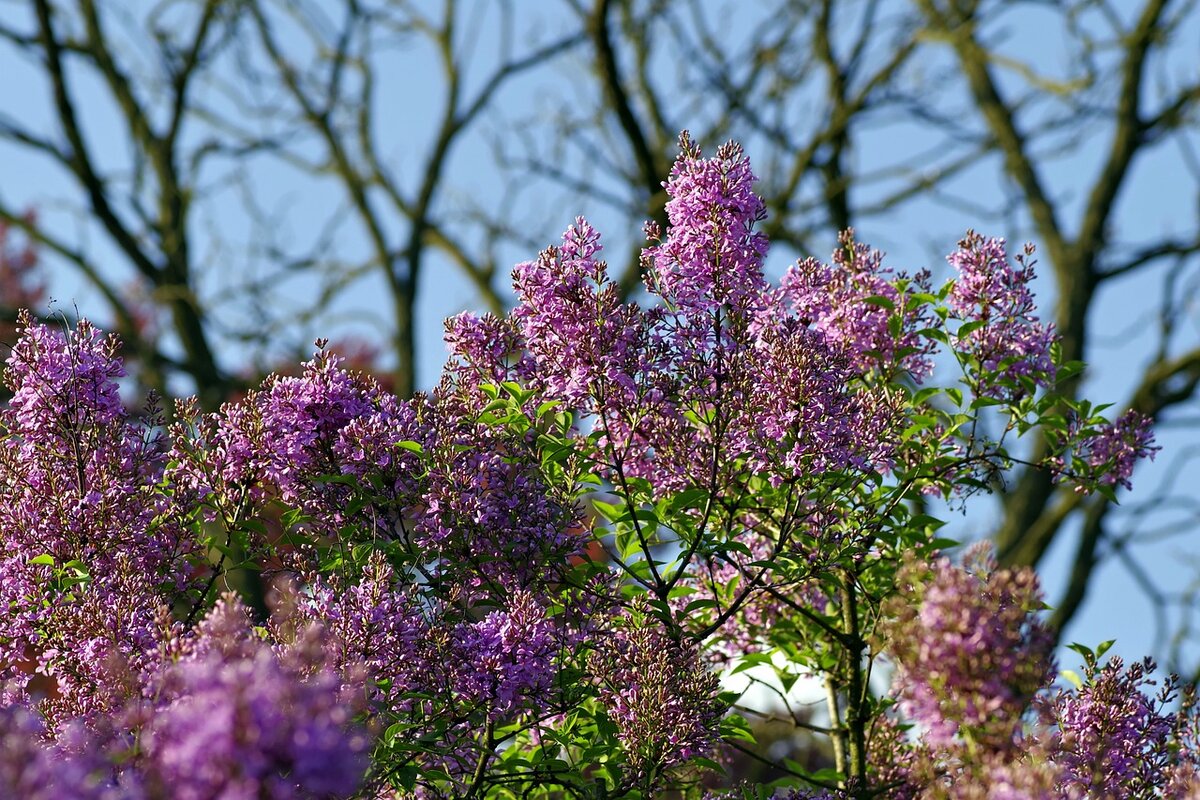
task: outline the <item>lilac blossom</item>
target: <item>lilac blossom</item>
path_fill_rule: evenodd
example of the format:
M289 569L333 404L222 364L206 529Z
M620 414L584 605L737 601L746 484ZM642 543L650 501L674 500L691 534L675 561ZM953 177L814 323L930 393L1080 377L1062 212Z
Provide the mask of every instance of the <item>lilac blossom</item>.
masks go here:
M21 706L0 707L0 795L19 800L134 800L134 795L120 792L107 780L103 769L97 770L95 761L89 753L79 754L69 752L58 745L45 741L43 727L36 716Z
M705 316L723 307L736 313L753 315L767 286L761 269L768 245L766 236L753 228L766 217L763 201L752 189L756 178L741 147L732 141L721 146L713 159L704 159L685 131L680 140L681 151L664 186L671 199L665 204L671 233L665 242L649 249L645 257L654 264L658 292L686 316Z
M335 473L341 471L325 448L336 441L347 424L372 412L372 399L381 393L375 386L365 386L339 367L339 358L323 349L306 365L300 377L275 377L267 381L259 398L263 426L270 436L264 467L265 477L279 486L285 501L294 501L298 476L315 472Z
M403 402L383 390L375 380L343 370L340 357L321 348L298 377L270 376L259 391L250 392L243 400L224 404L216 414L198 415L193 408L183 407L181 415L188 424L174 428L171 481L208 509L209 515L235 525L239 518L261 514L274 498L309 515L308 529L315 535L334 535L356 516L346 508L353 489L334 478L351 475L365 483L377 478L379 488L397 504L411 503L419 472L414 454L399 446L404 442L424 443L425 427L418 421L417 401ZM381 525L391 518L373 517Z
M65 441L77 428L94 426L98 428L123 420L125 413L116 381L126 374L118 354L119 343L115 336L105 336L86 320L81 320L73 331L63 331L50 326L35 323L24 311L19 321L19 338L9 358L5 382L13 394L9 406L17 428L24 431L38 431Z
M1080 455L1089 467L1093 469L1100 482L1111 485L1120 485L1128 489L1132 488L1130 478L1137 463L1148 456L1152 460L1160 447L1155 446L1151 420L1133 410L1128 410L1114 422L1105 426L1094 436L1083 440L1080 446Z
M932 343L919 337L917 331L931 324L921 311L904 309L904 296L896 287L896 276L883 266L883 253L854 240L852 229L839 234L839 247L834 252L831 266L810 258L802 260L788 270L777 291L783 305L801 322L819 333L834 348L845 352L853 368L860 373L875 369L902 368L919 381L930 374ZM914 279L916 289L928 291L928 273L920 273ZM892 332L890 319L897 314L903 322L898 334Z
M363 668L368 696L380 713L404 721L413 735L424 735L445 753L434 761L453 775L469 774L476 761L471 756L475 725L510 721L543 707L548 702L558 668L558 656L578 645L578 634L548 614L546 601L518 588L488 600L500 607L478 610L479 619L438 598L431 588L415 585L410 576L398 576L379 554L373 554L357 584L336 578L318 579L307 593L294 599L296 609L282 618L285 628L319 624L324 634L323 653L330 668L347 673ZM430 697L443 698L435 713L428 703ZM467 592L459 597L483 597L482 591Z
M289 668L266 642L256 641L244 609L232 598L220 601L200 628L197 640L184 644L182 656L161 672L155 706L142 732L143 759L140 766L152 795L168 792L179 800L207 800L211 798L274 799L352 797L361 785L366 769L367 736L352 726L353 705L347 702L337 676L323 670L307 675Z
M93 717L117 705L136 687L136 675L151 666L157 633L155 611L190 585L187 560L196 545L185 536L184 508L158 488L166 462L166 447L156 428L161 421L152 407L145 422L130 418L121 403L116 379L124 374L114 339L103 337L84 321L68 332L37 324L23 313L21 334L3 375L14 397L0 415L4 436L0 449L0 487L6 499L0 506L0 537L5 555L0 565L0 600L9 611L0 622L0 681L9 682L8 699L23 698L26 688L43 701L42 710L53 727L72 717ZM32 662L46 682L34 687L27 665Z
M1168 784L1172 765L1180 761L1195 763L1195 753L1172 754L1171 743L1176 727L1176 715L1167 709L1174 697L1175 681L1170 678L1155 693L1154 664L1149 659L1126 667L1120 658L1114 657L1104 666L1089 665L1086 684L1075 692L1060 692L1050 701L1047 713L1059 736L1057 760L1065 770L1060 787L1091 797L1116 798L1142 796Z
M410 579L402 580L382 558L373 554L359 582L349 584L321 579L300 599L293 623L320 623L327 636L326 651L334 668L345 669L361 663L374 681L387 683L385 702L395 712L411 712L408 695L435 692L450 685L457 703L484 707L492 720L519 714L548 687L555 672L554 660L560 651L576 642L547 616L546 603L520 588L507 592L501 607L485 614L481 619L461 619L461 612L421 592Z
M669 484L678 477L669 444L685 441L680 410L673 399L678 383L673 372L661 309L644 310L634 303L621 303L617 285L608 277L606 264L597 258L601 247L598 233L581 217L563 234L561 246L544 251L536 261L518 265L513 273L514 289L520 303L511 315L529 352L522 365L528 385L542 389L546 398L561 401L587 415L599 436L599 446L613 470Z
M1007 401L1015 400L1024 394L1020 381L1025 378L1042 387L1050 386L1056 375L1050 350L1055 338L1054 327L1037 321L1031 285L1035 272L1031 246L1016 258L1016 267L1010 266L1003 238L985 238L969 230L958 250L946 258L959 273L948 300L950 309L965 323L978 326L960 338L959 345L977 361L986 374L978 376L978 393Z
M399 579L382 555L372 554L359 579L352 583L336 576L314 578L303 594L289 593L289 602L296 606L286 613L275 613L274 622L296 628L319 623L325 635L325 654L332 668L345 671L361 665L376 684L386 678L390 683L380 701L393 708L405 693L418 690L429 675L420 644L428 635L429 624L410 583ZM277 633L277 638L287 638Z
M490 721L511 717L517 710L532 710L551 686L556 673L555 658L566 643L536 598L527 592L518 592L509 599L507 608L492 612L479 622L459 626L452 645L462 667L455 681L457 695L482 705Z
M435 398L431 415L435 421L429 432L428 469L421 486L421 508L413 510L410 536L422 549L426 558L438 562L441 581L458 577L464 590L491 585L529 586L544 578L583 546L578 536L570 532L578 526L578 512L565 487L550 486L542 477L526 439L463 416L452 397Z
M763 217L763 201L752 191L755 177L741 148L732 142L721 147L714 158L704 159L685 131L680 140L680 153L664 186L671 199L667 204L669 225L664 236L653 224L647 227L648 237L659 242L642 251L648 289L661 300L652 341L667 347L667 362L678 381L665 395L678 398L677 407L655 417L644 444L654 452L654 466L644 475L667 489L680 489L703 481L695 468L712 460L714 452L725 449L722 433L728 423L749 425L751 417L744 410L747 393L747 362L740 354L751 351L769 301L768 286L762 272L768 241L753 228ZM685 417L708 422L684 425ZM731 449L739 455L742 442L735 442Z
M716 675L708 670L694 645L673 640L650 620L627 618L592 658L591 666L600 683L600 697L617 729L631 767L638 775L653 776L696 757L710 754L717 742L716 728L722 709L717 697L718 683Z
M949 746L961 737L993 749L1007 747L1032 697L1047 684L1053 672L1053 633L1036 615L1041 606L1041 593L1033 570L998 570L982 549L970 554L965 569L942 557L931 565L909 562L897 578L903 589L892 602L887 644L897 664L896 684L903 713L922 726L923 740L934 746Z
M855 468L884 468L891 453L891 434L897 414L883 395L856 391L849 386L854 374L844 356L828 347L820 335L790 319L774 330L765 331L745 373L744 404L740 417L731 424L730 446L734 452L746 453L750 465L775 476L777 480L803 474Z
M467 311L445 319L444 341L452 356L446 367L447 372L455 376L461 386L483 381L496 384L528 378L532 370L526 351L526 342L510 317L500 318L490 313L480 316Z
M644 313L634 304L620 303L616 285L609 280L605 263L596 258L601 248L599 234L581 217L563 234L561 246L544 251L536 261L518 265L513 271L513 286L520 303L512 314L549 395L563 399L571 406L586 408L592 404L628 402L636 395L638 378L649 365L644 362L647 354Z

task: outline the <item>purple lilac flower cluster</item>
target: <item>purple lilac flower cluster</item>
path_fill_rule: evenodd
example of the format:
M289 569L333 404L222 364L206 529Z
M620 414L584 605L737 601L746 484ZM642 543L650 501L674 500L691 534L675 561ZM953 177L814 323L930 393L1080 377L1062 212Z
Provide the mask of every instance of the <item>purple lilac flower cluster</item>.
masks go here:
M5 796L22 800L126 800L126 794L117 791L105 777L103 771L96 771L89 755L69 752L59 745L43 741L44 729L38 718L22 706L0 706L0 790Z
M973 552L966 570L941 557L931 565L912 561L901 570L897 582L908 589L895 599L890 609L891 652L897 663L896 684L900 692L902 712L923 726L923 740L934 745L951 745L960 738L991 744L1010 741L1028 704L1053 674L1053 635L1048 626L1033 615L1042 606L1038 581L1032 570L999 570L982 549Z
M1054 327L1038 321L1030 284L1035 276L1032 245L1015 258L1016 267L1010 265L1004 239L983 237L970 230L957 250L946 258L959 273L949 297L949 308L971 329L960 342L985 371L996 375L977 376L979 394L1007 401L1015 400L1026 393L1020 379L1027 378L1043 388L1053 381L1056 372L1051 355L1051 347L1055 339Z
M885 393L855 391L851 386L855 373L840 351L830 348L819 334L791 320L764 332L753 355L747 359L752 365L743 375L741 415L728 423L727 443L737 452L746 452L748 464L780 481L789 476L849 469L885 469L891 457L898 411Z
M644 310L635 303L621 303L604 261L597 258L601 248L599 234L581 217L564 233L561 246L545 250L536 261L518 265L513 273L514 289L520 303L510 316L528 350L522 376L529 387L543 387L547 397L560 400L588 414L601 438L601 447L612 451L608 461L625 474L675 484L664 442L687 442L676 400L678 382L672 370L667 342L660 328L661 309Z
M304 594L300 594L294 587L281 587L281 599L272 620L277 639L286 640L307 626L319 625L325 637L323 648L330 667L340 671L350 671L362 665L373 679L390 678L385 689L376 684L366 687L377 695L372 699L388 708L407 708L405 696L423 687L421 673L427 660L422 653L422 644L428 633L427 615L410 583L397 577L393 568L381 554L374 553L356 581L340 575L312 577Z
M1147 457L1153 460L1160 447L1155 446L1151 420L1131 409L1120 416L1116 421L1103 428L1099 434L1083 441L1081 455L1103 483L1123 486L1127 489L1132 488L1130 478L1137 463Z
M1048 628L1035 617L1041 600L1032 571L1000 571L976 548L962 569L941 558L932 566L910 563L900 571L920 602L915 606L894 598L884 634L898 667L895 686L902 715L919 725L919 735L903 746L910 751L899 783L921 789L888 796L929 800L984 800L988 798L1032 798L1048 800L1145 797L1183 800L1200 792L1200 753L1194 732L1199 722L1193 702L1171 711L1177 696L1177 680L1171 676L1155 692L1154 665L1149 660L1127 667L1116 657L1101 667L1094 656L1088 656L1084 680L1075 688L1049 690L1053 674Z
M671 198L666 205L671 234L665 242L649 249L645 258L654 264L658 292L686 316L705 316L721 308L744 315L754 315L767 287L761 266L769 245L766 236L753 228L766 217L763 200L752 190L756 178L740 146L731 141L719 148L714 159L704 159L685 131L680 140L680 154L664 187Z
M1148 457L1152 461L1161 448L1156 445L1152 419L1130 408L1111 423L1098 416L1088 420L1078 415L1071 417L1064 429L1055 433L1058 451L1045 460L1046 466L1055 472L1055 480L1063 480L1071 475L1078 480L1074 490L1081 495L1102 486L1132 488L1131 477L1138 463Z
M260 390L249 393L242 401L225 404L216 415L201 415L185 405L178 415L188 424L175 427L170 480L209 508L209 517L230 520L261 509L276 499L309 513L315 526L330 534L350 520L346 512L347 488L332 478L340 476L378 477L383 491L404 498L416 489L411 477L419 472L412 454L398 446L402 441L421 441L424 429L417 421L415 408L386 393L374 380L342 370L339 358L324 349L325 342L318 342L318 352L297 377L269 376Z
M600 235L581 217L563 234L561 247L545 250L538 260L519 265L513 272L513 288L522 301L511 317L520 328L522 337L548 392L574 406L586 406L595 393L602 395L601 403L613 409L636 401L639 381L656 369L647 343L644 312L635 305L620 302L617 287L608 279L606 264L596 258L600 250Z
M86 320L81 320L72 332L34 323L27 312L22 312L20 336L9 358L5 385L13 392L9 406L15 429L27 432L40 432L65 444L75 430L85 427L101 428L124 419L125 413L116 380L126 374L118 354L119 343L115 336L105 336Z
M244 608L231 598L217 605L188 639L163 641L163 659L155 670L144 675L144 691L102 719L91 718L95 734L73 723L58 728L55 740L48 739L39 717L21 705L0 707L0 789L6 797L33 800L68 798L75 800L205 800L209 798L293 800L352 797L364 782L370 739L351 722L358 704L334 673L295 657L283 658L253 633Z
M621 624L593 655L591 666L600 684L600 697L617 729L631 769L641 776L653 777L694 757L710 754L717 743L716 726L723 708L716 698L718 683L693 644L671 640L663 630L643 616L644 608L620 619Z
M739 456L782 481L802 473L883 464L889 451L887 400L880 395L850 388L860 371L854 359L880 349L920 371L925 368L912 339L915 322L895 341L849 343L848 338L881 336L875 316L868 330L845 329L834 321L859 317L865 295L894 293L874 271L879 262L863 252L853 288L834 296L825 326L797 311L804 303L798 285L791 294L772 292L762 273L767 240L753 228L763 217L763 203L753 192L754 175L742 150L732 143L721 147L715 157L707 160L685 135L667 187L669 230L648 232L659 242L643 251L649 291L662 302L647 309L620 301L599 253L599 235L581 218L564 235L562 245L513 271L518 304L512 315L531 358L520 365L523 379L582 413L598 434L599 457L615 480L642 476L664 492L712 482L713 452L720 452L729 468ZM459 359L473 363L489 339L477 332ZM466 339L456 324L455 345L466 348ZM483 364L480 373L494 376L501 367Z
M549 486L532 460L533 452L525 438L479 423L462 414L455 398L436 399L427 453L428 470L421 484L421 505L412 514L411 537L429 559L437 559L440 580L453 582L469 591L471 587L526 586L538 584L566 558L576 553L583 543L570 531L577 526L578 512L562 487Z
M1172 740L1178 724L1177 715L1169 710L1176 688L1174 679L1168 679L1157 691L1152 676L1156 666L1149 659L1126 667L1118 656L1102 667L1089 663L1086 684L1075 692L1061 692L1048 703L1047 714L1056 731L1056 761L1064 768L1060 786L1082 796L1108 798L1150 796L1155 790L1167 786L1174 773L1186 764L1195 767L1197 752L1173 751ZM1193 783L1193 789L1200 789L1200 783Z
M493 721L513 716L515 712L532 709L548 692L555 676L555 659L565 643L542 603L528 592L517 592L505 610L492 612L477 623L461 625L455 633L453 647L461 665L455 683L460 700L473 702L486 709L486 717Z
M435 609L428 599L421 600L409 582L399 580L384 559L375 556L358 583L343 587L319 579L286 622L291 625L320 624L327 638L323 647L333 666L344 671L361 664L373 678L387 678L386 689L371 687L382 694L377 697L397 713L420 716L410 697L450 686L457 705L485 708L485 716L493 721L512 716L533 707L548 689L555 673L554 660L561 650L574 644L547 614L545 602L519 589L508 598L507 605L480 618L455 621L447 608Z
M199 800L216 797L286 799L348 797L357 791L366 773L368 737L351 725L355 705L338 676L315 665L307 669L291 666L253 633L247 613L234 598L224 598L198 627L198 636L183 643L175 659L165 665L155 681L155 703L141 727L142 758L138 763L149 796Z
M827 265L813 258L802 259L784 275L778 290L781 302L803 323L819 333L836 348L845 353L855 371L866 372L879 366L889 369L901 368L918 381L931 374L933 342L920 338L918 331L931 323L921 307L910 311L904 308L904 297L897 288L897 278L909 283L907 276L894 274L883 265L883 253L855 240L853 230L841 232L831 264ZM929 292L929 273L921 272L911 279L914 290ZM893 333L891 320L895 314L903 321L899 334Z
M445 320L444 341L452 357L444 368L458 386L473 386L482 381L498 385L508 381L529 381L533 372L524 339L510 317L501 318L491 314L477 315L470 312L462 312Z

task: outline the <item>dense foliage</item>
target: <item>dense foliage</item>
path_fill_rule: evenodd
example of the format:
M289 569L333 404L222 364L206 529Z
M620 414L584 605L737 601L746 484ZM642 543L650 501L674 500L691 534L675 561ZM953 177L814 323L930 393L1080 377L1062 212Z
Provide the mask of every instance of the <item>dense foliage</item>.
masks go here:
M669 228L647 227L646 305L623 303L600 260L600 234L579 219L555 246L513 272L518 304L508 317L461 315L446 323L452 358L436 391L401 402L323 348L297 377L276 377L212 415L183 402L169 425L154 408L132 416L121 403L118 344L84 323L66 332L25 319L5 375L13 399L1 413L0 596L9 609L0 621L0 788L24 798L643 797L713 793L730 750L753 750L750 700L724 688L722 676L769 675L784 695L798 685L823 685L827 711L803 724L829 748L825 769L781 760L779 782L730 790L753 797L1027 798L1200 796L1195 718L1170 679L1156 687L1149 663L1129 666L1082 646L1083 674L1058 673L1035 574L998 568L984 547L950 561L929 500L958 505L1001 486L1013 468L1046 470L1083 492L1115 493L1154 448L1147 421L1129 414L1108 422L1102 409L1055 393L1081 366L1059 361L1053 329L1034 317L1032 250L1009 259L1004 242L969 233L949 257L955 277L936 288L929 273L899 274L847 232L830 264L804 259L773 287L764 278L763 208L747 158L731 143L706 160L686 137L667 185ZM268 597L227 592L247 568L262 573ZM1028 464L1023 436L1042 437L1050 454Z

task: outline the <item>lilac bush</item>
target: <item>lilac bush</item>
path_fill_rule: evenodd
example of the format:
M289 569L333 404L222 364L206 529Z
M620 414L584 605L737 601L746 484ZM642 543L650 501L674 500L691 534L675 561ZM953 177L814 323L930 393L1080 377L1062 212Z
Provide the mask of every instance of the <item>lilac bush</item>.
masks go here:
M1083 676L1058 675L1036 575L998 567L981 548L951 559L934 517L919 511L931 495L962 506L1008 471L1040 468L1080 492L1129 490L1136 462L1155 453L1150 422L1130 411L1113 420L1055 391L1081 367L1057 362L1054 329L1036 319L1031 248L1010 261L1004 241L969 233L949 258L955 274L939 287L928 270L906 275L845 231L829 263L803 259L774 287L765 278L764 208L748 158L731 142L707 159L686 135L667 183L667 229L647 226L644 300L624 302L606 270L599 232L579 218L555 245L513 271L516 306L506 316L462 314L446 322L451 358L434 390L401 400L318 344L313 360L208 414L184 399L171 416L127 411L117 342L82 322L72 330L24 318L4 376L12 398L0 413L0 599L0 795L18 797L145 798L626 797L957 798L1194 797L1200 789L1196 714L1175 683L1084 648ZM824 715L793 719L815 741L813 764L757 750L747 715L774 714L725 687L738 674L773 675L784 693L800 680L823 687ZM723 766L741 751L774 764L772 785L721 788ZM1039 463L1022 462L1012 442L1029 434L1051 444ZM247 572L262 591L229 595ZM879 693L880 671L893 674L890 691Z

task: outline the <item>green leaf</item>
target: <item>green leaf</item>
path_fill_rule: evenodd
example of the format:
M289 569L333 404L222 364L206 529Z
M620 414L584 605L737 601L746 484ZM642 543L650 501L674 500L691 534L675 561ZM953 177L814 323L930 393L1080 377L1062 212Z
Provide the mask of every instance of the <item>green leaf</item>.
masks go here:
M293 528L303 521L308 519L302 510L298 508L290 508L283 513L280 518L281 526L286 530Z
M419 773L418 769L414 766L408 765L394 767L389 770L393 788L397 788L409 791L414 790Z
M815 780L827 783L835 783L840 782L843 778L842 774L834 768L825 768L809 774Z
M720 724L720 731L723 739L735 739L752 744L756 742L753 732L745 718L737 714L733 714L722 720Z
M981 408L1002 405L1003 402L994 398L986 396L976 396L970 405L970 410L977 410Z
M956 338L960 340L965 338L974 332L982 328L986 323L981 320L975 320L969 322L963 323L958 329L955 334Z
M687 604L683 612L684 617L688 616L694 611L715 607L718 605L715 600L709 599L698 599Z
M887 297L881 296L870 296L862 299L865 304L879 307L891 311L895 311L895 303Z
M917 335L945 345L949 345L949 339L945 331L938 328L926 328L917 332Z
M42 554L35 556L29 560L29 564L53 566L56 562L54 557L49 554Z
M941 391L938 387L924 387L913 395L912 403L915 405L922 404L930 398Z
M717 762L711 759L703 757L696 757L692 759L692 763L722 775L726 774L725 769Z
M606 521L615 523L619 519L625 516L625 509L620 506L593 498L590 501L592 506Z
M1071 643L1065 646L1071 650L1081 655L1086 661L1090 662L1095 659L1095 655L1091 648L1079 643Z

